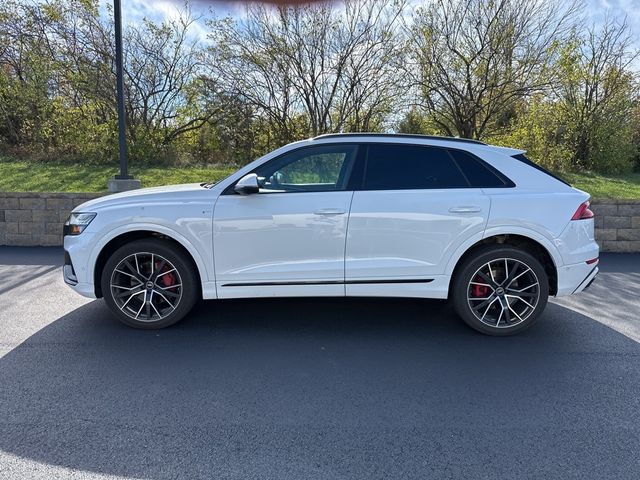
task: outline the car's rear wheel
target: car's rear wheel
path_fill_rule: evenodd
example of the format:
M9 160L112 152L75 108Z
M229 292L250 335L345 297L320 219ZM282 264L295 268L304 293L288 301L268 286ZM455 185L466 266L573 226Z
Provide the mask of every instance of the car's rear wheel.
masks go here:
M131 242L116 250L107 261L102 273L101 284L103 295L107 304L119 320L129 326L144 329L155 329L167 327L181 320L191 309L199 297L199 288L197 276L190 260L181 250L175 248L170 242L160 239L144 239Z
M547 304L549 289L548 277L543 266L537 258L520 249L506 246L491 245L479 249L461 265L453 280L452 291L454 307L459 316L471 327L483 333L493 335L511 335L527 329L537 320Z

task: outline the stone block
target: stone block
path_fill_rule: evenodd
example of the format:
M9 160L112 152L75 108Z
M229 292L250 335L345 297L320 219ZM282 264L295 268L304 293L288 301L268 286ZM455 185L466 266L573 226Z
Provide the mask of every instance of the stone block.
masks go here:
M623 216L640 216L640 204L625 204L621 205L618 205L618 215Z
M0 198L0 210L11 209L17 210L20 208L19 205L19 199L14 197L7 197L5 198Z
M32 238L32 236L28 234L7 234L5 238L6 244L10 246L33 246L37 245Z
M40 246L61 246L63 243L62 236L61 234L57 235L53 234L44 234L40 235L35 235L33 239Z
M631 228L631 217L627 216L605 216L604 221L604 229L611 228Z
M61 234L63 230L63 224L59 222L54 222L50 223L45 223L45 234L61 235Z
M54 210L71 210L72 206L73 206L71 198L48 198L46 201L46 208Z
M615 229L596 229L595 232L595 237L597 241L614 240L618 239L617 238L616 234L617 230Z
M31 197L29 198L20 198L19 202L20 206L20 209L26 210L30 210L45 209L46 207L46 198L35 198Z
M617 229L617 239L625 241L640 241L640 229Z
M27 222L32 221L32 214L31 210L5 210L5 222Z
M617 215L618 211L618 204L591 204L590 208L596 216L608 216L613 215L613 216Z
M633 228L640 229L640 216L636 216L631 218L631 228Z
M7 234L15 234L19 233L19 224L16 222L6 222L4 223L0 223L0 232L3 232Z
M45 234L45 224L42 222L19 222L19 234Z
M59 216L58 210L32 210L32 221L36 222L58 222Z
M604 217L599 215L596 215L594 218L594 225L596 230L604 228Z
M72 209L74 209L78 206L87 201L87 199L83 198L74 198L71 200L72 204Z
M640 252L640 241L625 241L618 240L614 241L604 241L602 245L602 252L610 252L631 253Z

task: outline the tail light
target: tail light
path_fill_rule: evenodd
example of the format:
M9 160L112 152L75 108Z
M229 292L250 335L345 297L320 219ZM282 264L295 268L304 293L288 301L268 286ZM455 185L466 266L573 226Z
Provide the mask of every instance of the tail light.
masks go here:
M593 211L589 207L591 202L588 201L584 201L578 208L570 220L579 220L590 219L594 217Z

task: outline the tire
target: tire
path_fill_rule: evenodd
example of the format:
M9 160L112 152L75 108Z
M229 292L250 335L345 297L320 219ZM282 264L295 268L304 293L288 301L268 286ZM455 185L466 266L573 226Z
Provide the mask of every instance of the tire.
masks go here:
M107 261L101 275L101 286L104 298L109 308L121 322L131 327L142 329L160 329L174 324L186 316L198 300L201 287L193 264L190 258L169 241L154 238L133 241L117 249Z
M455 275L452 284L452 297L454 309L464 322L474 329L485 334L497 336L513 335L531 327L540 316L547 304L549 292L549 284L548 277L543 266L539 260L527 252L515 247L495 245L488 245L479 249L463 261Z

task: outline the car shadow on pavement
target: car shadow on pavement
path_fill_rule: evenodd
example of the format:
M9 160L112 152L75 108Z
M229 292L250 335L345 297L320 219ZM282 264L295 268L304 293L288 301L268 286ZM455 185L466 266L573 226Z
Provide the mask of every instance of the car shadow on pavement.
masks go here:
M530 478L637 478L640 413L638 398L640 344L586 316L552 303L538 325L519 336L504 338L483 337L464 326L443 301L379 299L270 299L202 302L184 322L162 331L137 331L115 322L101 301L90 302L50 324L0 359L0 449L19 457L79 471L153 479L186 478Z

